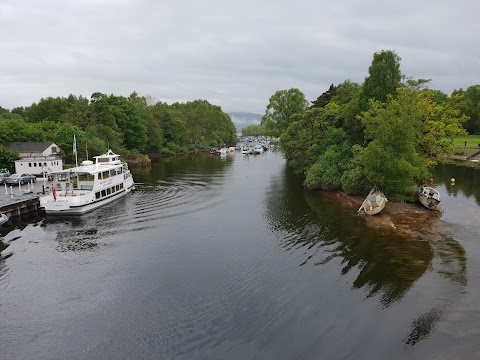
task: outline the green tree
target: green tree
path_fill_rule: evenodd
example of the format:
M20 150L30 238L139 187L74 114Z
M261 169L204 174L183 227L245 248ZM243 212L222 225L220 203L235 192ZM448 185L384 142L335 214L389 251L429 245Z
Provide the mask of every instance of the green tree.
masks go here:
M266 108L265 114L262 118L262 125L266 127L267 135L269 135L278 137L284 132L292 121L293 121L294 115L303 113L306 109L308 105L308 102L305 98L304 94L297 88L292 88L288 90L280 90L270 97L269 102Z
M336 115L338 106L332 103L323 108L316 108L310 109L300 114L295 115L293 121L283 133L280 139L280 146L289 164L297 174L305 175L309 169L327 149L331 137L324 134L330 129L338 126Z
M39 126L35 124L28 123L22 119L18 119L8 119L0 120L0 144L6 145L11 142L32 142L45 141L44 136ZM13 114L17 117L19 115Z
M27 117L29 122L53 121L56 122L60 121L61 117L68 111L72 104L72 100L67 99L58 97L54 98L53 97L49 97L45 99L42 98L38 103L39 104L34 103L28 108Z
M480 134L480 85L471 85L466 90L461 89L452 91L452 96L454 105L456 109L460 110L461 112L469 117L469 120L464 123L464 128L471 134Z
M158 153L162 149L164 142L163 134L161 128L159 119L155 118L153 109L155 108L153 106L149 106L147 97L140 97L135 91L128 97L128 101L133 104L136 109L138 113L142 118L145 124L147 130L146 151L150 153Z
M333 190L341 189L342 186L341 181L343 175L351 166L351 161L352 155L351 148L347 134L342 129L334 128L330 128L325 132L321 142L321 147L325 149L323 153L314 164L310 167L306 173L306 178L304 184L306 188L310 189Z
M19 153L16 151L8 149L2 145L0 145L0 168L4 168L9 170L12 174L15 170L14 162L19 159Z
M365 140L363 131L364 127L358 116L361 112L360 103L360 98L362 87L357 83L347 80L340 84L337 89L336 94L331 101L339 106L336 115L340 126L347 134L351 144L364 144Z
M365 78L360 99L360 103L362 110L366 110L368 107L368 101L372 99L383 102L386 102L388 94L394 94L397 88L401 85L402 77L403 77L400 70L400 63L401 59L394 50L383 50L382 51L374 54L371 66L368 68L369 76Z
M371 100L369 109L360 116L365 128L365 136L370 141L365 148L357 148L354 154L353 167L345 173L341 183L345 190L351 192L367 192L369 187L376 185L391 196L404 197L414 184L424 181L428 176L427 166L432 164L444 154L452 150L453 138L462 131L461 124L464 119L458 112L453 109L444 107L432 101L428 92L420 91L405 87L397 88L397 97L390 95L385 102Z
M336 94L338 87L336 86L332 83L327 91L326 91L315 100L313 101L312 102L311 108L322 108L326 106L332 99Z
M266 134L265 127L261 124L252 124L242 128L242 135L245 136L261 136Z

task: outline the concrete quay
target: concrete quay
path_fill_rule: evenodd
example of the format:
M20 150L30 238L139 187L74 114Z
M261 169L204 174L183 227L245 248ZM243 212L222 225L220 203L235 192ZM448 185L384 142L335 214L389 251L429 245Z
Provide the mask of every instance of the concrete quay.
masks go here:
M6 214L10 218L17 217L30 212L37 212L39 208L39 199L45 192L49 192L50 188L47 188L47 183L42 179L37 179L37 182L18 186L0 185L0 213Z

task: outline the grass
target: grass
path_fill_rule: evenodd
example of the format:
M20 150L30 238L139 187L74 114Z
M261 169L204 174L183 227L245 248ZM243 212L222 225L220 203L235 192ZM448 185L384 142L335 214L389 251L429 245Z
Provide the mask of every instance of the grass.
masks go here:
M454 140L454 145L457 147L465 147L465 142L467 143L466 147L479 147L480 141L480 135L466 135L468 136L464 136L456 137Z

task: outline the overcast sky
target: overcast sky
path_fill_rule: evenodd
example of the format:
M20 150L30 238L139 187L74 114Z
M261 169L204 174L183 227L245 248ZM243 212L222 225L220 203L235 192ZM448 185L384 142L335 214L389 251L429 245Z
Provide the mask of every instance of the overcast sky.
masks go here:
M228 112L237 111L263 113L270 97L279 89L300 88L308 100L314 100L328 88L331 83L338 84L346 80L362 82L367 75L374 53L384 49L395 50L401 58L401 72L409 77L433 79L429 86L450 94L452 90L480 83L480 48L478 44L480 32L480 1L410 0L399 1L379 0L295 1L273 0L0 0L0 106L9 109L19 106L27 106L46 97L67 96L71 94L89 96L95 92L128 96L132 91L168 103L205 99Z

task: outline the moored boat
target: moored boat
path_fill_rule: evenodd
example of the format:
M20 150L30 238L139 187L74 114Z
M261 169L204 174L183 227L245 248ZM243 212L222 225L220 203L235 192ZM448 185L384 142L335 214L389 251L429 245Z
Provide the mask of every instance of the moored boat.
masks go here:
M263 145L257 144L254 146L253 153L256 154L262 154L264 151L263 147L261 146Z
M0 213L0 225L2 225L8 221L9 219L9 218L6 214Z
M95 157L95 162L88 160L82 162L80 166L52 173L53 181L50 194L40 197L40 209L42 209L48 214L66 215L71 214L82 214L109 203L131 192L134 186L134 181L127 164L122 162L119 156L110 150L105 154Z
M358 210L358 212L363 211L368 215L373 215L377 214L383 210L385 206L388 201L386 197L383 192L374 187L371 190Z
M418 198L421 204L427 208L431 210L438 211L443 211L443 205L440 200L440 196L439 192L435 188L428 186L424 184L418 188Z

